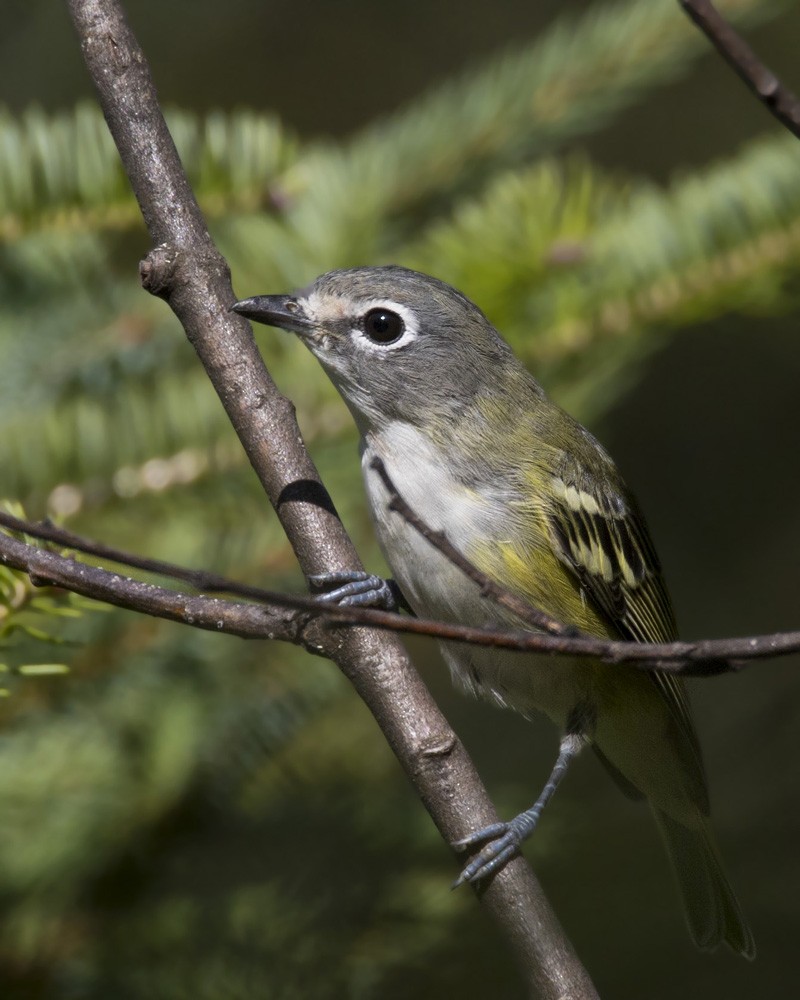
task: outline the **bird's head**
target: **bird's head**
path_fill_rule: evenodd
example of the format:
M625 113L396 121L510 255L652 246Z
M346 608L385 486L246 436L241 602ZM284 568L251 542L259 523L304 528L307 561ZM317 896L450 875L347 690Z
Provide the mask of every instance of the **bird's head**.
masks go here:
M510 349L477 306L457 290L435 278L397 265L336 270L323 275L307 288L289 295L264 295L238 301L232 309L252 320L296 333L319 360L351 410L362 432L380 428L395 419L425 427L427 421L457 418L472 398L503 384L502 369L518 365Z

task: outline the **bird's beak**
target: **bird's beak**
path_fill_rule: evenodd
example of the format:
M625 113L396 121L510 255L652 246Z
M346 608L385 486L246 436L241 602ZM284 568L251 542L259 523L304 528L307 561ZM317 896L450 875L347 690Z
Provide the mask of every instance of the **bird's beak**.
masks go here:
M264 295L241 300L233 304L232 310L253 321L280 328L307 337L313 330L313 325L300 303L295 297L287 295Z

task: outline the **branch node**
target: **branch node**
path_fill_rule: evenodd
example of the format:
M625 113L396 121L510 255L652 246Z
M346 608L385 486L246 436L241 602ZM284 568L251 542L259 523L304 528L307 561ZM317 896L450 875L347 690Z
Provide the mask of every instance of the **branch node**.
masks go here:
M454 734L447 734L443 736L434 735L423 744L420 749L420 755L423 759L434 758L445 758L452 754L458 745L458 741Z
M152 249L140 263L139 268L140 281L144 289L155 296L167 299L172 289L180 253L177 249L166 242Z

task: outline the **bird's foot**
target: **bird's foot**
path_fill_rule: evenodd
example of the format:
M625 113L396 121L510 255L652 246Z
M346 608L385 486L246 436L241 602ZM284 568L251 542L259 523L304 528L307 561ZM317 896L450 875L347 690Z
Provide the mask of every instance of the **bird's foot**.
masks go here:
M474 847L483 842L488 841L476 856L464 869L452 888L466 882L473 883L492 874L498 870L519 851L521 845L533 832L545 807L563 778L571 761L588 741L583 732L569 731L562 737L558 757L545 787L534 805L506 823L497 823L486 827L453 844L455 848Z
M453 884L453 889L466 882L474 883L491 875L501 868L519 852L522 843L531 832L527 818L528 814L523 813L508 822L501 822L483 828L453 844L455 848L467 848L474 847L483 842L488 841L480 851L466 866Z
M392 580L387 580L364 571L342 571L336 573L313 575L308 578L317 600L350 607L375 607L394 612L399 611L406 606L398 585Z

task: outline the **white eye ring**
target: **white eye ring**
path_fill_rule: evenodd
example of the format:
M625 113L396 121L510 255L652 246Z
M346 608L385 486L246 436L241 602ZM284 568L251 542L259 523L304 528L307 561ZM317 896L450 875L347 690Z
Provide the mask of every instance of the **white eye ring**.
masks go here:
M361 324L351 331L355 345L362 350L367 350L373 353L384 353L404 347L417 338L418 332L416 318L413 312L404 305L390 301L376 299L362 304L360 311L361 317ZM370 335L364 326L370 314L381 313L386 314L388 324L392 324L394 316L400 320L401 328L398 336L385 342Z

